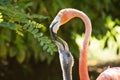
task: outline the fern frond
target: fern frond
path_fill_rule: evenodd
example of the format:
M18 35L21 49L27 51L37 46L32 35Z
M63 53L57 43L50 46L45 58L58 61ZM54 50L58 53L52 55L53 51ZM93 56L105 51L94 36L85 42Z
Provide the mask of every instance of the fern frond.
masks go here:
M23 29L29 32L33 35L35 39L37 39L41 47L43 47L43 50L48 52L49 53L53 54L53 53L57 51L56 47L52 42L47 36L43 35L43 33L38 30L44 28L45 28L44 25L38 23L34 21L29 21L28 23L23 26Z

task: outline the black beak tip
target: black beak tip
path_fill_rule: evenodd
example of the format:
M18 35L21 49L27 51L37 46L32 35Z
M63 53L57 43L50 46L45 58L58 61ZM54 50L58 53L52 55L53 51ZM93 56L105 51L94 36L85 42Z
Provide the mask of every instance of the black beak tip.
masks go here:
M50 33L53 40L57 40L57 34L53 32L53 29L56 23L57 25L58 22L58 21L54 23L53 24L50 28L49 31L50 29Z

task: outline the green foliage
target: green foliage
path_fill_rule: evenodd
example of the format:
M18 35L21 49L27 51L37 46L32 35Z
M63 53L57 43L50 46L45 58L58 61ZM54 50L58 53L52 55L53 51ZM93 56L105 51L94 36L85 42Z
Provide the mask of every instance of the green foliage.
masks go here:
M53 53L57 51L56 47L49 38L45 35L44 35L46 31L46 27L43 25L36 22L35 19L44 20L48 18L47 16L35 14L26 13L25 10L25 9L29 9L30 5L31 7L33 3L29 2L25 4L24 3L12 4L8 3L8 5L3 6L5 5L0 6L0 37L1 35L0 42L0 57L4 59L9 55L9 57L14 58L14 56L19 63L23 63L24 61L29 59L33 55L35 60L39 61L37 60L41 59L44 60L48 59L48 62L50 62L52 58L49 58L49 56L51 55L45 54L44 55L44 59L42 59L43 56L40 55L44 53L51 53L49 54L53 55ZM30 32L33 36L29 35ZM29 42L29 45L25 45L28 43ZM30 51L28 50L31 49ZM7 4L6 2L5 4ZM4 22L3 20L4 18ZM28 41L29 39L30 41ZM2 2L1 3L2 5Z
M0 27L5 27L11 29L13 29L14 30L16 26L15 25L14 23L5 22L1 22L0 25Z
M0 5L5 5L9 4L12 0L0 0Z
M46 28L44 26L40 24L33 21L29 21L29 23L25 24L23 27L23 29L31 33L32 35L33 33L34 38L38 40L40 43L39 42L40 46L42 46L44 51L48 51L47 52L52 54L58 50L55 48L55 44L54 46L51 41L48 37L44 36L42 32L39 32L39 29L44 28Z

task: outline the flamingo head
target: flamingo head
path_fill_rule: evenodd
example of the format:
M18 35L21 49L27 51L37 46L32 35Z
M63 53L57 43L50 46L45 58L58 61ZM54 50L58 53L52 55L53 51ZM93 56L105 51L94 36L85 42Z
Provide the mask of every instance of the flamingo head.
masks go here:
M75 9L64 9L60 10L60 11L54 19L50 25L50 29L51 35L54 40L56 40L56 36L58 35L56 35L59 28L59 27L69 21L70 19L74 17L74 14L71 12Z

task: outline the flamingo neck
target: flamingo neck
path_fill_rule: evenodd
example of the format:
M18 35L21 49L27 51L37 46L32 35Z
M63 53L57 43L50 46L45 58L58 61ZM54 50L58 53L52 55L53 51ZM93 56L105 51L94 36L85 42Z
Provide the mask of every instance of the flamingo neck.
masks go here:
M70 69L64 69L63 72L63 80L72 80L72 75L71 77L72 73L72 68L70 72Z
M85 25L85 37L83 43L83 45L80 53L79 64L79 72L80 80L90 80L88 72L88 67L87 62L88 50L89 38L90 40L91 33L92 27L91 29L91 24L90 20L87 15L86 15L82 12L78 12L76 15L83 20L83 21Z
M92 29L91 24L91 22L87 15L81 11L80 11L73 9L68 9L64 11L66 12L62 13L66 15L64 16L63 17L61 23L62 24L66 23L66 22L75 17L77 17L83 20L83 21L85 25L85 38L84 39L82 48L80 53L79 64L79 72L80 80L90 80L88 73L87 59L87 55L88 51L87 53L88 49L89 40L90 38Z

